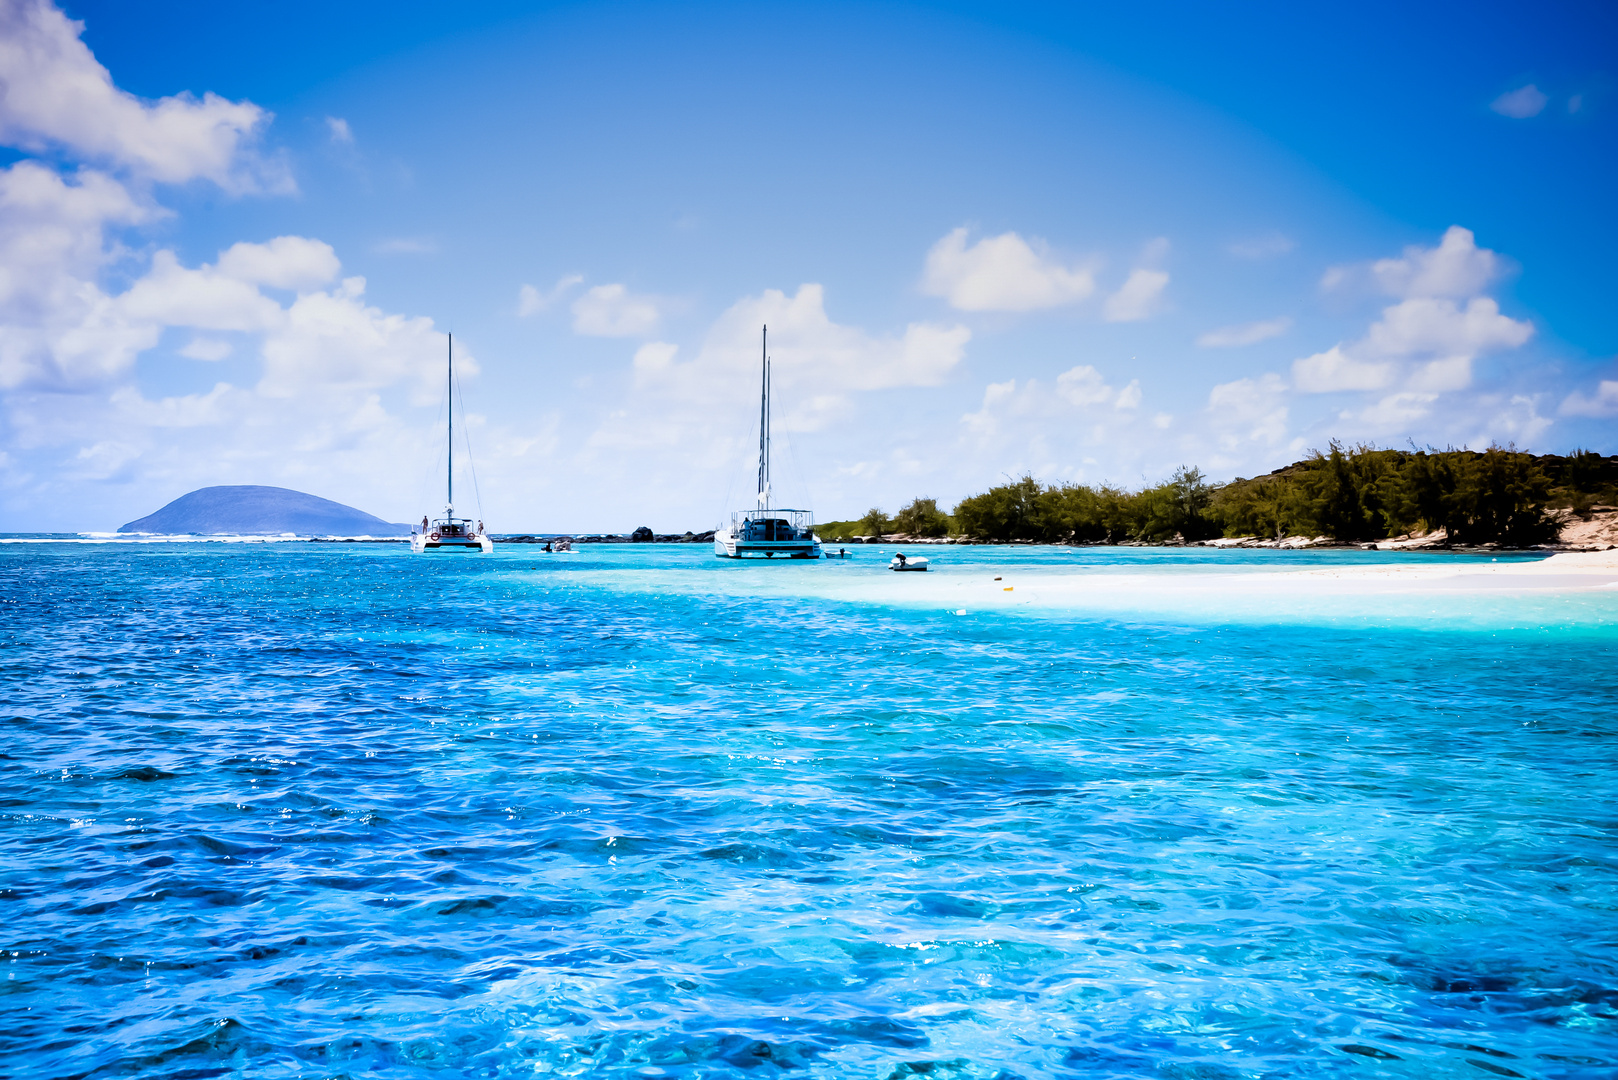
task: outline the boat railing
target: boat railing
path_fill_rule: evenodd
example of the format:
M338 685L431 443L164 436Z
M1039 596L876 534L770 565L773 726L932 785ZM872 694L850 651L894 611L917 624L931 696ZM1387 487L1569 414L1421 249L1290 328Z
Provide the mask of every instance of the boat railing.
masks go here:
M738 529L750 521L783 520L797 531L812 531L814 525L813 512L808 510L784 509L756 509L737 511L732 514L732 525Z

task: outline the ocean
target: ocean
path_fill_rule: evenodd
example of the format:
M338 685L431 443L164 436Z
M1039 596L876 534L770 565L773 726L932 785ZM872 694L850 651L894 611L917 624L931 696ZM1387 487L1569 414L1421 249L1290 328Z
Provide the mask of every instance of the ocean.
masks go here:
M1486 564L1488 557L1395 553L937 547L928 574L888 574L886 547L815 563L726 563L706 545L584 546L571 556L506 545L491 556L411 556L403 545L36 540L0 543L5 719L0 745L0 1073L20 1077L1026 1077L1527 1077L1611 1080L1618 1059L1618 590L1366 588L1272 572L1403 562Z

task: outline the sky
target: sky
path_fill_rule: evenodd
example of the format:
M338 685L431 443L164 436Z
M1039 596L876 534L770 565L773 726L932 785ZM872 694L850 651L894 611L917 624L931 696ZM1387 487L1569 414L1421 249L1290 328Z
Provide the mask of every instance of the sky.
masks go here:
M1193 464L1217 481L1269 472L1337 439L1350 444L1618 452L1618 120L1618 9L1607 3L1290 5L928 3L148 3L0 1L0 531L110 530L204 485L289 486L403 522L443 508L446 333L455 335L458 508L498 531L701 531L754 500L761 326L771 328L775 499L833 521L931 496L945 506L1013 476L1140 487Z

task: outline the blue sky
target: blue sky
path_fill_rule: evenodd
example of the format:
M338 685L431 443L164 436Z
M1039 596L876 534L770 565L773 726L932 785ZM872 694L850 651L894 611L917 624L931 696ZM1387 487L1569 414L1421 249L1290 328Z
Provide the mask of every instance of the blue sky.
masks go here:
M1140 485L1191 462L1221 480L1272 469L1329 440L1618 451L1618 317L1613 304L1617 15L1611 5L1357 5L1350 11L1297 11L1293 5L651 4L68 4L1 0L0 75L14 89L0 104L0 336L0 501L10 528L108 529L207 483L279 483L409 521L442 501L443 332L456 334L482 515L494 529L704 529L752 493L758 323L770 321L777 374L777 494L832 519L931 495L947 505L1008 475Z

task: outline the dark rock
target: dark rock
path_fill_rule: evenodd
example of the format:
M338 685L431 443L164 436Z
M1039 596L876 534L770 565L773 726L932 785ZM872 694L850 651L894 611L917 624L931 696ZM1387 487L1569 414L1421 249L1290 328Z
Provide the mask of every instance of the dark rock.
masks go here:
M651 529L646 526L642 526L635 529L629 538L631 542L655 542L655 537Z

